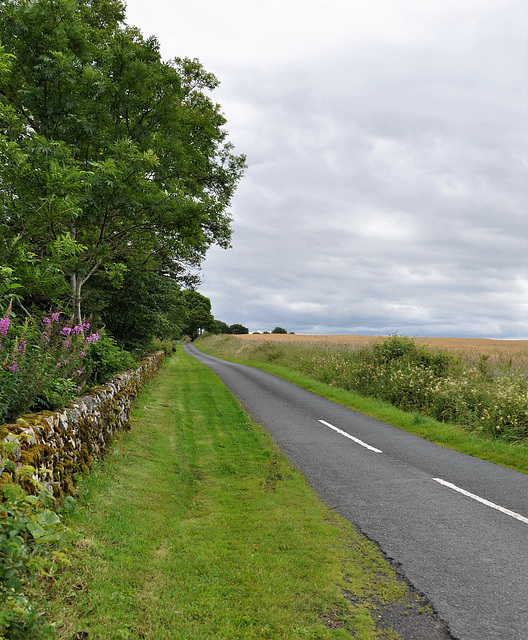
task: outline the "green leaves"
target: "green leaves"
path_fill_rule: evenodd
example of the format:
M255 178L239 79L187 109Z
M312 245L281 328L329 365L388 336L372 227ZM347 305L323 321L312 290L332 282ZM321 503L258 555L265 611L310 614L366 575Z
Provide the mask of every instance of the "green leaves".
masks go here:
M64 234L59 235L55 241L51 243L51 250L53 254L61 258L64 257L79 255L87 251L88 247L77 242L71 235L69 231Z
M213 331L216 329L216 324L211 312L211 303L209 299L196 291L192 290L187 290L182 292L179 298L180 315L182 332L188 335L193 341L202 330Z
M60 540L60 536L56 529L61 522L59 516L55 513L49 510L45 510L37 513L35 520L28 521L26 527L33 538L35 540L40 544L45 544L53 542L57 542Z
M163 62L156 38L144 39L139 30L124 24L124 4L116 0L36 0L30 3L4 0L0 14L0 30L5 51L0 53L0 153L0 244L8 244L18 234L41 261L49 261L73 285L70 293L78 317L83 285L100 270L112 271L114 264L147 263L163 274L199 265L211 243L228 248L231 235L228 207L245 165L243 156L236 156L224 130L225 118L207 93L217 87L219 81L195 59L178 58L171 62Z
M9 267L4 267L0 266L0 313L5 312L10 300L14 297L13 291L22 287L18 280L14 275L14 270Z
M49 494L41 486L38 495L28 495L18 483L19 479L29 476L34 473L34 468L28 465L17 468L9 456L23 444L15 438L9 443L0 442L0 467L11 474L13 482L9 482L1 487L2 498L0 502L0 636L9 640L43 640L50 637L52 626L47 622L44 609L29 599L25 593L35 587L37 574L52 575L60 563L65 563L67 559L64 553L56 551L52 545L60 541L66 530L59 516L47 508Z

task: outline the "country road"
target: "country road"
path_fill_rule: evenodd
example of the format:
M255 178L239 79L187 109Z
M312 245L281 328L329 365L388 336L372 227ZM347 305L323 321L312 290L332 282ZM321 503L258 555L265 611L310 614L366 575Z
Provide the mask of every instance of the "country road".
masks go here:
M407 579L428 598L455 637L461 640L528 640L528 476L436 445L323 398L261 370L228 362L202 353L193 345L185 345L184 350L212 369L303 473L324 501L380 545L385 554L400 566Z

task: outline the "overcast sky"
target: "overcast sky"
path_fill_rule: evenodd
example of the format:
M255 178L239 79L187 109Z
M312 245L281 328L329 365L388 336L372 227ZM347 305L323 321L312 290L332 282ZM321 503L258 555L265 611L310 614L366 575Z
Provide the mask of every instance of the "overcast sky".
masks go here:
M214 317L229 324L241 323L253 331L271 330L277 325L298 333L403 334L413 336L528 338L528 5L522 0L157 0L128 0L127 21L160 41L163 58L195 57L222 82L212 98L221 104L236 151L247 155L248 169L233 200L233 249L211 248L202 272L204 281L199 291L211 299Z

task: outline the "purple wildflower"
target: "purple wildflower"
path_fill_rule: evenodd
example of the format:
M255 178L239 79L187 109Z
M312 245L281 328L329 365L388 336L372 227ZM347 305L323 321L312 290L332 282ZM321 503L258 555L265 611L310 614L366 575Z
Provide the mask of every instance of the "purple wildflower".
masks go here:
M71 345L70 341L69 339L65 339L62 344L65 349L70 349Z
M12 372L15 372L17 368L17 361L15 360L12 365L8 365L7 368L9 370Z
M72 330L71 327L65 327L61 330L60 334L67 337L71 334Z
M78 335L83 332L83 326L79 325L75 325L72 330L75 335Z
M83 322L82 325L82 329L84 330L88 330L90 327L90 323L88 322Z
M60 312L55 312L51 314L51 320L55 322L58 322L60 316Z
M51 323L51 319L47 317L44 317L42 321L42 324L45 325L49 325Z
M85 357L86 356L86 352L84 351L83 350L80 354L81 357Z
M9 328L10 324L10 319L6 317L5 317L1 319L0 320L0 335L5 335L7 332Z
M86 339L86 343L88 344L92 343L97 342L99 338L99 334L97 333L91 333Z
M18 348L19 348L20 351L25 352L26 346L27 341L26 340L22 340L21 343Z

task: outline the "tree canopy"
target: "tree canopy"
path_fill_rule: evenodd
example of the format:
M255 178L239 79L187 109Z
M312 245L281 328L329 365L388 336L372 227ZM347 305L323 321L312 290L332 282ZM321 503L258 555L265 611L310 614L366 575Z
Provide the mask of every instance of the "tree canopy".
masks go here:
M118 0L0 0L0 213L0 250L5 262L23 282L27 301L39 305L38 295L59 300L69 297L79 323L84 285L95 276L110 283L122 283L126 271L162 276L183 284L191 269L199 266L211 244L229 247L231 234L229 205L245 165L245 157L235 154L224 127L226 121L219 106L208 95L219 83L196 59L162 60L156 38L144 38L139 30L124 23L124 4Z
M228 333L234 335L239 335L248 334L250 330L246 327L240 324L237 323L230 326L229 329Z
M181 293L178 302L180 309L178 315L180 319L180 325L182 333L189 336L194 341L202 331L217 332L217 327L216 322L211 312L211 304L210 299L193 290L186 290Z
M285 334L288 332L284 328L277 326L270 332L273 334Z

